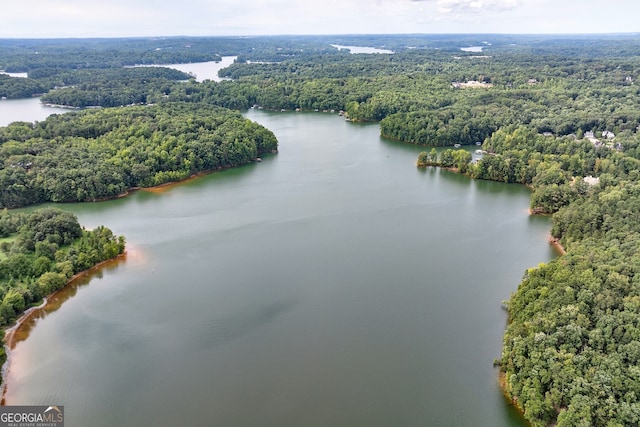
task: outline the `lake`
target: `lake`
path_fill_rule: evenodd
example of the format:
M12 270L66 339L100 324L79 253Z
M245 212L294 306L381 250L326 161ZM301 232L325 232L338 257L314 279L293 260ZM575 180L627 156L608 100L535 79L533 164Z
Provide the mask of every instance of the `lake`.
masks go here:
M485 46L471 46L469 47L461 47L460 50L466 52L482 52L484 47Z
M336 48L340 50L344 49L349 50L351 54L393 54L394 52L390 50L386 49L382 49L371 47L356 46L352 46L340 45L332 44L331 46Z
M218 172L167 188L134 192L130 197L105 202L61 205L89 228L102 224L127 237L129 253L125 260L110 265L67 290L64 303L38 315L11 353L6 401L8 405L64 404L68 426L212 425L229 426L527 426L501 394L492 360L499 357L507 315L500 305L516 288L525 270L556 256L547 241L549 218L528 215L529 191L523 186L473 180L444 170L415 168L419 147L381 140L378 125L348 123L336 115L317 113L279 113L251 110L245 115L274 131L280 143L280 152L248 166Z
M46 119L49 115L75 111L71 109L49 106L41 103L39 98L23 98L25 99L7 100L0 100L0 126L6 126L10 123L16 121L41 121ZM190 73L195 76L196 81L200 82L208 79L214 81L219 81L223 80L218 75L219 70L232 64L238 56L224 56L221 61L215 62L216 61L198 63L176 64L150 65L155 66L171 68ZM22 73L5 73L15 76Z
M205 80L219 81L224 80L218 76L218 71L223 68L225 68L234 63L238 56L223 56L220 61L212 61L196 63L172 64L150 65L138 65L138 67L166 67L192 74L195 78L196 81L201 82Z
M25 99L7 100L0 100L0 126L6 126L10 123L16 121L44 121L49 115L54 114L64 113L72 110L71 109L48 106L41 103L39 98L23 98Z
M8 75L12 77L26 78L28 77L28 73L24 72L20 72L16 73L12 72L6 72L2 70L0 70L0 74L4 74Z

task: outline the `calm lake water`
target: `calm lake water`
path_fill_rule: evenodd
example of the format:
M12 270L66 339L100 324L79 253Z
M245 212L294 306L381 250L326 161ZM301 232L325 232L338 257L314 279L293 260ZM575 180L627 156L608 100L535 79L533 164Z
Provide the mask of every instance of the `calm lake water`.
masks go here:
M344 49L348 50L353 54L393 54L394 52L390 50L386 49L381 49L372 47L354 46L338 45L332 44L331 46L336 48L340 50Z
M174 64L152 65L139 65L144 66L164 67L176 69L183 72L190 73L195 76L196 81L201 82L205 80L220 81L223 79L218 76L218 71L223 68L225 68L234 63L238 56L223 56L219 62L212 61L197 63Z
M474 180L439 169L418 170L414 165L420 148L381 140L378 126L347 123L336 115L312 113L273 113L251 110L247 116L273 130L280 141L280 154L265 157L262 162L213 174L158 191L139 191L126 198L98 203L62 205L89 228L102 224L127 237L129 252L127 258L100 271L71 290L65 303L35 320L26 339L19 342L11 353L6 404L64 404L68 426L214 425L227 426L526 426L523 420L502 397L492 363L499 356L506 315L500 305L516 287L526 269L555 256L547 240L549 219L528 215L529 190L521 186Z
M47 106L41 103L39 98L24 98L26 99L8 100L0 100L0 126L6 126L12 122L17 121L43 121L50 115L64 113L73 110Z
M0 71L0 74L5 74L10 76L13 77L27 78L28 77L28 73L24 72L14 73L10 72Z
M466 52L482 52L484 47L485 46L472 46L470 47L461 47L460 50Z
M0 126L6 126L10 123L16 121L41 121L46 119L50 114L59 114L75 110L48 106L41 103L39 98L24 98L26 99L8 100L0 100ZM193 74L198 82L206 80L219 81L223 80L218 75L219 70L232 64L238 56L224 56L220 62L210 62L179 64L175 64L153 65L176 69L185 72ZM5 73L15 76L22 73Z

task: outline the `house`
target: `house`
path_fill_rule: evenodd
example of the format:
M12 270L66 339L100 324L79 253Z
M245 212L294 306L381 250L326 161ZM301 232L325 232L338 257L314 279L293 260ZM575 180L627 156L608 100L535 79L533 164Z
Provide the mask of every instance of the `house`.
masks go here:
M607 139L611 139L615 137L615 135L614 133L607 130L606 130L602 132L602 137Z
M478 80L470 80L465 83L466 82L452 82L452 87L455 88L488 88L493 87L491 83L476 81Z
M601 141L596 138L594 132L592 131L588 131L584 133L584 138L588 139L595 147L598 147L602 145Z
M594 177L590 175L585 177L584 176L583 180L585 183L591 186L598 184L600 180L599 179L598 177Z

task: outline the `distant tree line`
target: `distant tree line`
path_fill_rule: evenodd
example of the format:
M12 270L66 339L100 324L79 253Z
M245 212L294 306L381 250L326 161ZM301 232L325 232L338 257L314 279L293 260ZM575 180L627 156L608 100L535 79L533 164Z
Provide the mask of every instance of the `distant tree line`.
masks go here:
M184 83L172 81L162 84L137 84L106 79L79 86L57 89L42 99L60 104L113 106L115 100L155 103L171 101L201 102L242 110L256 104L266 109L343 110L353 121L381 121L381 132L384 137L417 144L443 146L457 144L473 144L488 137L499 127L511 124L532 126L540 132L548 132L558 136L575 134L581 137L587 131L636 132L640 122L640 89L633 83L639 78L640 60L635 56L624 56L638 44L635 40L605 40L590 45L602 54L604 58L586 58L576 41L566 41L568 46L526 39L532 46L509 47L505 44L488 47L492 54L484 56L460 51L425 49L404 49L393 55L358 55L314 49L303 43L300 48L292 41L287 48L271 48L281 53L289 49L293 52L272 62L238 62L220 72L221 76L232 78L233 82ZM477 81L491 86L458 86L469 81ZM266 55L268 47L262 47L261 52ZM30 75L39 76L35 69Z
M29 73L49 87L60 87L61 89L51 91L41 97L41 101L45 103L80 108L92 106L113 107L137 104L147 104L148 94L157 94L156 98L161 98L169 94L175 81L185 81L193 78L188 74L174 69L159 67L138 67L138 68L74 70L38 69Z
M120 38L113 39L0 39L0 69L9 72L28 72L35 69L42 68L77 69L118 68L142 64L162 64L213 61L220 60L220 56L216 51L216 47L224 47L220 44L213 45L203 39L187 38Z
M159 67L137 67L135 68L101 69L86 69L78 70L47 68L41 68L30 71L28 78L14 77L4 74L0 74L0 98L13 99L24 98L44 94L41 98L42 102L80 108L90 106L100 106L104 107L119 106L140 103L146 103L146 94L153 91L164 93L174 82L188 80L193 76L174 69Z
M0 99L13 99L26 98L45 93L49 90L49 87L35 80L27 78L12 77L5 74L0 74Z

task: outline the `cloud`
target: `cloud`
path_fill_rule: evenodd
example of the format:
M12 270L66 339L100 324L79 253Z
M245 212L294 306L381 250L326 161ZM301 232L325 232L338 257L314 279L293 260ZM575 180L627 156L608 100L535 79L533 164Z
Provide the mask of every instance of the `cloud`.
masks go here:
M573 3L552 0L305 0L145 0L21 0L3 3L0 37L84 37L202 35L395 33L471 33L610 32L635 32L640 28L636 18L640 13L640 3L627 0L583 0L578 8ZM613 14L610 10L625 10L622 14ZM601 19L593 21L594 15Z
M522 0L410 0L414 3L424 3L436 6L438 11L442 13L468 13L477 14L478 12L487 13L501 12L513 10L522 5Z

